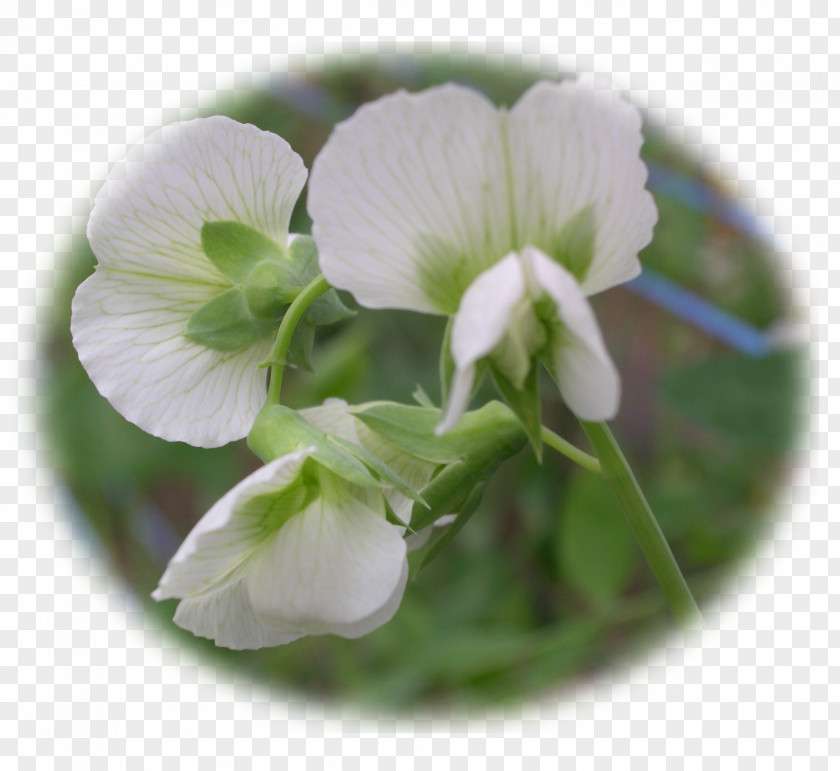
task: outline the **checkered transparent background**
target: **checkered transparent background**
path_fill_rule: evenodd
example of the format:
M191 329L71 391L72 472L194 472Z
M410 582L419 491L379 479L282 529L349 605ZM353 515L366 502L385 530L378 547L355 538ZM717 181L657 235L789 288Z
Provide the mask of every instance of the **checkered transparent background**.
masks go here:
M840 527L829 512L839 502L840 422L840 270L828 262L840 249L840 55L840 22L823 2L551 2L323 1L133 2L4 0L0 6L0 466L0 759L3 768L192 768L199 756L225 768L266 767L270 758L289 758L289 767L360 768L363 758L379 758L379 768L432 768L432 758L451 758L451 768L554 768L558 758L576 759L578 768L829 768L829 757L840 757L839 731ZM374 51L384 56L431 50L459 55L513 56L529 65L592 74L628 92L652 117L719 172L777 240L812 344L811 430L803 437L798 474L780 500L780 524L755 561L706 617L705 630L666 640L649 658L560 696L486 715L427 715L405 720L281 698L238 674L201 665L150 624L70 520L70 508L45 464L34 432L34 379L43 371L34 346L48 321L49 295L63 268L55 254L86 224L92 187L129 145L163 122L185 117L219 91L261 84L269 71L317 69L325 54L348 57Z

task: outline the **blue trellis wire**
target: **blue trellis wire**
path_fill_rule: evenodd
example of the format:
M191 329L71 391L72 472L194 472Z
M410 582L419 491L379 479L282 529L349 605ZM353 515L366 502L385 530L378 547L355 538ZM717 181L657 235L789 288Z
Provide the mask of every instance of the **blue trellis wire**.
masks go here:
M640 276L625 285L630 290L674 314L689 324L720 340L739 352L756 357L767 356L775 346L763 331L722 309L650 268L645 268ZM648 161L648 186L651 191L700 212L708 214L752 237L763 239L764 235L759 229L756 221L744 208L726 199L703 182L677 173L658 164Z
M655 271L645 268L640 276L624 285L628 289L667 310L693 326L722 341L740 352L755 357L767 356L773 347L766 334L752 325L719 308L703 298L684 288Z

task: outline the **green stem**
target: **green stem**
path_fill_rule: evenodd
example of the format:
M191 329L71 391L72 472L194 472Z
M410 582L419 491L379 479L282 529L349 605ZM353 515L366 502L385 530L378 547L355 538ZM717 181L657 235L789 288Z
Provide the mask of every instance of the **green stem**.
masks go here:
M290 305L283 318L270 354L261 366L271 366L271 372L267 400L269 404L276 403L279 399L282 382L282 377L288 351L293 335L298 323L312 302L331 288L323 276L319 275L302 289Z
M624 511L626 518L665 597L667 603L677 621L685 626L699 617L699 612L691 592L645 497L636 479L607 424L581 421L583 428L600 459L604 478L611 486Z
M597 474L601 474L601 465L598 459L584 452L560 436L544 426L541 426L541 437L543 442L587 470Z

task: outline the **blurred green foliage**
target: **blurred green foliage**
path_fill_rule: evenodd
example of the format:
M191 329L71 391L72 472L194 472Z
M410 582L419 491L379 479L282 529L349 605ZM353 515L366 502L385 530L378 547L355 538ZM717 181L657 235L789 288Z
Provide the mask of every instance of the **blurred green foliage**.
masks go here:
M306 638L276 649L233 653L179 631L171 622L175 601L154 604L148 597L179 542L211 504L259 464L241 442L211 451L157 440L124 421L94 389L77 360L69 336L69 304L75 287L93 270L94 258L84 241L73 253L73 276L54 294L54 326L45 351L51 370L42 387L42 412L54 463L78 503L78 516L104 545L114 567L181 644L214 656L219 663L247 667L262 681L324 698L346 699L404 709L444 704L481 706L553 689L644 648L668 619L661 596L606 485L550 452L540 467L527 450L505 464L491 480L480 510L408 588L401 609L390 623L363 639ZM736 354L619 287L594 300L607 342L622 372L624 396L615 429L698 600L711 596L765 529L768 507L785 470L801 391L794 357L782 353L760 361ZM533 73L437 59L406 59L388 66L368 61L277 84L266 93L237 97L223 113L284 135L309 165L333 126L363 102L402 87L416 89L451 80L476 86L500 103L511 104L538 77ZM437 364L444 319L416 314L361 309L354 320L319 330L312 373L291 372L284 386L284 402L299 408L335 395L356 402L381 398L409 402L418 384L435 399L439 396ZM763 330L783 318L788 309L767 247L714 218L657 194L660 217L653 242L641 255L643 262ZM704 178L695 163L653 130L646 129L645 158L698 180ZM544 423L584 447L583 434L552 388L544 387ZM292 232L310 231L303 198L294 212ZM477 402L494 392L486 385ZM424 554L412 554L413 568Z

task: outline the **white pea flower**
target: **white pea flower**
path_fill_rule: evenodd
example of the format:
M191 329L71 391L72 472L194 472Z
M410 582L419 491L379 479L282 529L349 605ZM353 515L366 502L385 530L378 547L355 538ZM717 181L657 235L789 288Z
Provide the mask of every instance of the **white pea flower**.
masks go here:
M386 520L386 500L398 518L410 518L412 501L391 487L357 485L356 472L341 476L342 463L321 453L330 451L330 439L272 459L226 494L197 524L172 559L153 595L154 599L180 598L174 622L197 635L213 639L217 645L238 649L257 648L284 644L307 635L334 634L350 638L361 636L389 621L400 605L408 574L404 528ZM302 411L301 415L311 427L358 445L392 467L414 490L427 485L438 464L409 455L374 434L352 415L344 401L330 400L322 407Z
M265 398L265 372L257 367L271 347L271 334L279 323L289 272L289 220L307 174L301 159L280 136L219 116L169 125L151 135L113 168L98 195L88 224L88 238L98 261L96 272L79 287L72 305L72 331L79 358L99 391L125 417L153 435L211 448L245 436Z
M339 477L309 460L316 450L312 447L277 458L246 478L215 504L193 529L171 561L152 597L156 599L181 598L173 621L180 626L225 648L248 649L284 644L304 636L331 633L351 638L361 636L388 621L398 609L407 578L406 546L400 528L385 521L384 506L375 507L353 494L352 487Z
M651 239L657 210L645 186L647 171L639 156L642 139L639 111L621 100L568 81L536 84L510 110L500 109L474 90L450 84L415 94L399 92L360 108L354 116L338 126L313 165L308 201L322 271L332 285L350 291L361 304L374 308L388 307L455 316L450 339L455 372L441 431L453 426L467 407L478 364L488 363L507 399L534 379L538 360L547 364L571 409L585 420L609 420L619 408L619 380L586 297L635 277L640 270L637 254Z

